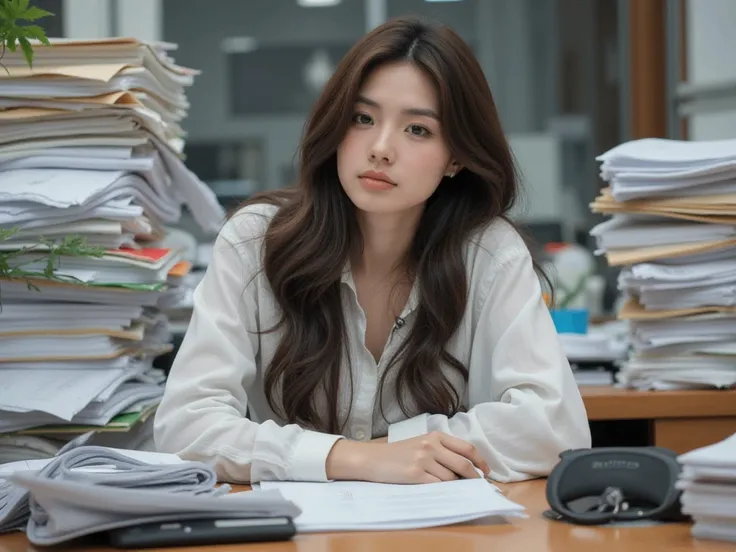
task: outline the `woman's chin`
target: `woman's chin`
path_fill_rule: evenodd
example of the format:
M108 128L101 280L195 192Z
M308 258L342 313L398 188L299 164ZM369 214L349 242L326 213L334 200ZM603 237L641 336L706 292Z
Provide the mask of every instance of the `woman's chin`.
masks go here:
M353 203L357 209L363 212L373 214L387 214L400 212L404 210L396 201L392 201L388 198L362 197L355 197L350 199L352 199Z

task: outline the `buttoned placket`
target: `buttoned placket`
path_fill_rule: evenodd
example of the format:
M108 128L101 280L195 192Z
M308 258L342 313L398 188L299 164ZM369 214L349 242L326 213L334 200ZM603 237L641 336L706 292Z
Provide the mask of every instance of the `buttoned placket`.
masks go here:
M377 388L382 374L400 342L396 337L397 332L406 327L406 321L415 309L418 303L418 291L416 281L412 286L406 305L389 333L387 341L377 363L365 344L366 324L365 313L358 300L357 291L351 270L348 268L343 272L342 283L350 289L350 295L353 306L359 314L359 343L354 347L348 347L349 351L358 354L360 358L351 358L351 366L360 366L363 371L360 378L360 385L354 397L351 414L353 418L354 425L351 429L352 437L361 441L369 441L372 437L374 399L377 394Z

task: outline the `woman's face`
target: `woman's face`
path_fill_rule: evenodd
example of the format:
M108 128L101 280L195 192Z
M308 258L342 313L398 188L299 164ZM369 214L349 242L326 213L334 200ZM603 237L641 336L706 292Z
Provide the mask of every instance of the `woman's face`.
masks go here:
M421 207L437 188L442 178L451 175L456 168L444 139L439 119L439 104L435 88L429 78L419 69L406 61L380 66L366 79L354 108L353 120L337 151L337 164L339 179L346 193L358 209L370 213L383 213L408 211Z

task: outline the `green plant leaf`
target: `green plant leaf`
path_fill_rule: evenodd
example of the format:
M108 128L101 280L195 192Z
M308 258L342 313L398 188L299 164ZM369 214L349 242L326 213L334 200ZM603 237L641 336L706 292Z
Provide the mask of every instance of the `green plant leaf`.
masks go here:
M26 26L20 27L23 31L24 35L28 38L34 38L40 40L42 43L44 40L48 41L45 32L43 28L37 25L28 25Z
M18 228L11 228L9 229L0 229L0 241L3 241L9 239L18 233L19 233L20 229Z
M19 16L20 12L18 8L18 0L5 0L5 4L6 10L8 14L8 20L14 23Z
M30 67L32 67L33 57L33 50L31 45L27 38L23 37L19 37L19 42L25 59Z
M25 21L35 21L42 18L55 15L53 13L43 9L33 6L21 12L18 18Z
M12 52L16 51L16 47L17 34L16 30L12 30L8 32L6 40L6 45L8 50Z
M17 20L32 22L44 17L53 16L54 14L46 10L30 5L31 0L0 0L0 66L10 75L8 68L2 65L1 61L5 51L16 52L19 44L27 64L32 67L34 56L32 39L36 40L45 45L51 45L43 28L37 25L19 25Z

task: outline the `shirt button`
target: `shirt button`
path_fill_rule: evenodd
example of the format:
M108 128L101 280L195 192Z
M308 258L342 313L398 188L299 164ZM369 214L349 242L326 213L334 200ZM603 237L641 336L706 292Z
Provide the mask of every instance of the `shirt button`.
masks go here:
M363 430L360 430L356 431L355 435L358 440L363 440L366 438L366 434Z

